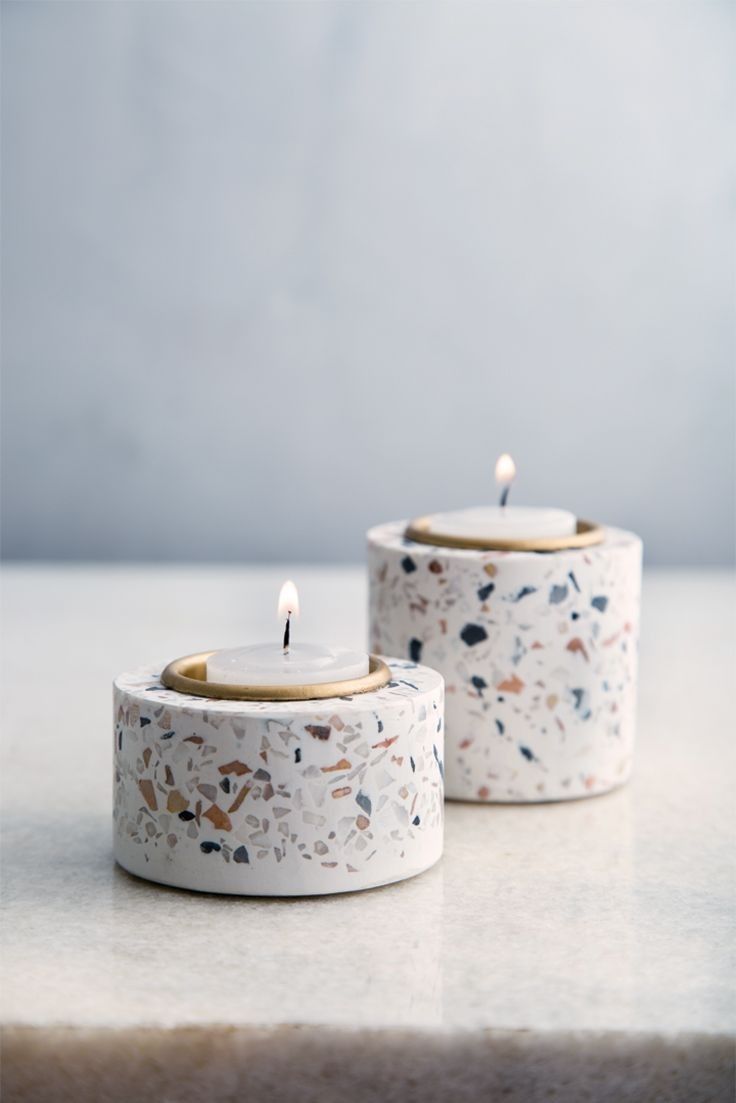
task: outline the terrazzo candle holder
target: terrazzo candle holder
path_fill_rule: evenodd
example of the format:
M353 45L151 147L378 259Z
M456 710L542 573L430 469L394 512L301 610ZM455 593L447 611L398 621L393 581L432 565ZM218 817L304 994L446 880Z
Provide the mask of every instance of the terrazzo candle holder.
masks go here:
M164 686L159 667L119 676L114 682L114 856L123 869L154 882L207 892L264 896L320 895L365 889L409 878L431 867L441 856L443 839L443 679L437 672L409 661L386 659L385 685L368 691L321 699L273 700L221 699L219 689L233 697L234 687L219 687L217 700ZM202 678L206 655L181 660L188 672ZM381 663L372 657L371 670ZM190 685L187 678L173 684Z
M549 551L489 549L441 545L419 529L398 521L368 531L371 647L426 663L443 674L446 684L446 797L483 802L533 802L572 799L603 793L625 782L631 773L634 742L642 545L637 535L578 522L577 547L565 546L565 539L548 543Z

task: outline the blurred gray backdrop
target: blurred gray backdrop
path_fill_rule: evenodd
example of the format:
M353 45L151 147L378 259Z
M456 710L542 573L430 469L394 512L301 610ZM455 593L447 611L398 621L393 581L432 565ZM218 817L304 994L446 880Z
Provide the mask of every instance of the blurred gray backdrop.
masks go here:
M499 451L510 450L519 464L515 502L557 505L641 532L650 563L727 563L733 556L734 508L733 232L734 4L702 1L653 3L83 2L3 3L3 547L6 558L360 561L369 523L494 499L493 465Z

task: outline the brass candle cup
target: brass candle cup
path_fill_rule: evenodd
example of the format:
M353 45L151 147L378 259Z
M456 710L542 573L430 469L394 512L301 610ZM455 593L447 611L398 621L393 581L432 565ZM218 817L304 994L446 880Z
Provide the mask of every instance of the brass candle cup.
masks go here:
M520 539L486 539L474 537L465 537L441 532L432 528L432 515L425 515L410 521L405 530L405 539L432 546L484 551L554 552L569 549L590 547L602 542L604 535L603 527L594 522L578 519L575 533L567 536Z
M286 685L245 685L211 682L207 681L206 672L207 660L215 651L207 651L175 659L167 665L161 676L161 681L165 687L182 694L213 699L250 701L301 701L348 697L381 689L391 680L391 673L386 663L374 655L369 655L369 673L360 678L310 684Z

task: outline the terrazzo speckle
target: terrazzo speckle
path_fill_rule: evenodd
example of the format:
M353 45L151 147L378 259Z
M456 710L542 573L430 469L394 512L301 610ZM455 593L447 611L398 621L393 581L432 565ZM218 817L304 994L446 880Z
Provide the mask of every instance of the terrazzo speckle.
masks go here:
M368 534L371 648L417 659L443 673L446 681L446 794L448 798L492 802L532 802L570 799L599 794L624 783L631 774L634 748L641 561L641 541L632 534L608 528L600 546L554 553L488 552L434 547L405 539L405 521L372 528Z
M164 883L206 891L267 895L344 892L399 880L423 871L439 859L442 849L443 815L443 683L438 673L410 662L388 660L393 679L379 691L323 701L248 702L213 700L183 695L161 686L158 668L117 677L114 690L114 809L116 858L127 870Z

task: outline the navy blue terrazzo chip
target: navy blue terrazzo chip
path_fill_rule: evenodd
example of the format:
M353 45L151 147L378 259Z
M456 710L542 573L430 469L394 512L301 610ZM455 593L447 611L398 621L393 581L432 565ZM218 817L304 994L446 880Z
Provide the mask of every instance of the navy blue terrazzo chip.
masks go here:
M530 595L536 592L537 588L533 586L525 585L513 595L510 596L508 600L514 603L517 603L525 597Z
M436 745L433 744L433 752L440 774L441 778L444 779L444 769L443 764L439 757Z
M175 732L174 731L170 731L161 735L160 738L163 740L168 740L172 738L175 734Z
M301 753L301 748L296 748L295 751L295 763L297 764L301 762L302 752Z
M471 683L481 696L483 689L487 688L487 684L484 678L476 675L471 677Z
M370 797L361 790L360 790L356 796L356 802L367 815L370 816L372 812L372 803Z
M415 772L416 768L415 762L412 756L411 758L411 755L409 759L412 772Z
M551 587L549 599L549 604L558 604L565 600L568 594L568 588L566 584L560 585L555 584Z
M244 864L249 864L249 856L246 847L242 845L236 849L233 854L233 858L234 862Z
M355 797L355 804L358 804L362 809L366 816L370 816L373 809L373 805L371 802L371 797L361 789Z
M495 723L499 734L503 735L505 731L505 727L502 721L495 719Z
M487 638L487 633L484 627L478 624L468 623L463 628L460 633L460 637L467 646L474 646Z
M525 746L520 746L519 749L521 754L529 761L534 761L535 756L531 749Z
M492 582L491 582L478 589L477 594L480 601L485 602L494 590L496 585Z
M409 656L413 662L418 663L421 661L421 657L423 644L422 641L416 638L412 638L409 642Z
M151 722L150 718L145 717L141 716L139 721L140 727L144 727L150 724Z
M230 794L231 786L230 780L228 777L224 777L219 783L221 788L226 794Z
M219 852L221 848L220 844L213 842L209 841L205 841L200 844L200 848L202 852L207 854L214 852Z
M568 571L568 577L577 592L580 593L580 588L576 579L575 575L573 571Z
M605 612L608 604L608 597L603 595L599 595L592 598L591 602L591 606L602 613Z
M420 822L420 816L417 814L412 821L413 825L418 826L419 826Z
M408 574L413 573L417 568L415 563L411 556L407 555L401 561L401 565L404 571Z

